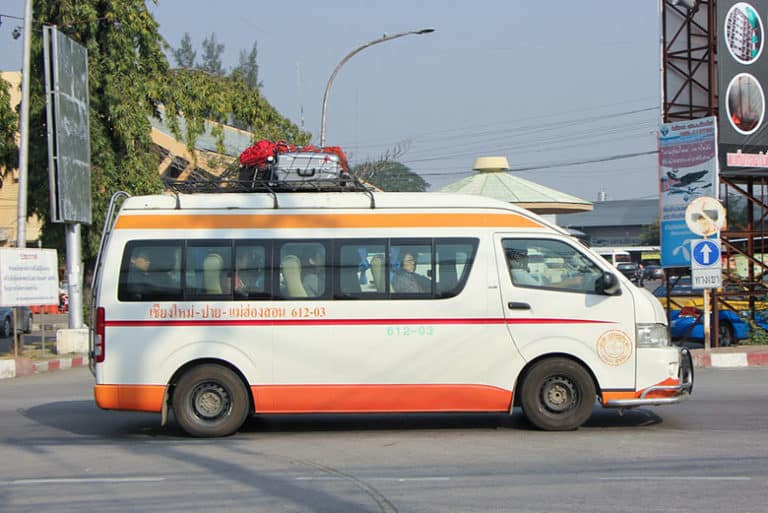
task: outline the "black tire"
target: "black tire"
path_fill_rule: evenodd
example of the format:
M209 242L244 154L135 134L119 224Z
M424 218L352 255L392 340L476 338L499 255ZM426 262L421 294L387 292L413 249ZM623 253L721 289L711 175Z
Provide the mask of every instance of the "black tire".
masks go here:
M720 347L727 347L735 344L736 342L734 338L734 332L733 328L731 324L725 321L720 321L718 328L718 339Z
M175 418L182 429L188 434L195 437L217 437L228 436L236 432L243 424L249 413L249 395L245 385L238 375L226 367L214 364L206 364L194 367L183 374L176 384L172 398L172 407Z
M521 394L521 404L524 414L532 424L542 430L555 431L575 430L591 416L596 398L595 385L590 375L580 364L565 358L548 358L535 364L523 378Z
M2 336L3 338L7 338L11 336L12 334L12 322L10 318L6 316L3 320L2 325Z

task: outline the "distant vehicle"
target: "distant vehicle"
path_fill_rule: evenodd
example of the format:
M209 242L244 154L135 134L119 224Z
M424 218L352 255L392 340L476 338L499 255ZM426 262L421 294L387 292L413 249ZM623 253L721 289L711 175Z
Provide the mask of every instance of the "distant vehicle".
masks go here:
M655 280L664 278L664 269L659 265L652 264L645 267L644 272L644 278L647 280Z
M690 276L685 276L680 278L673 284L670 295L671 306L670 311L670 337L676 341L683 340L704 341L703 310L703 296L701 290L692 289ZM729 346L750 337L750 328L746 321L737 313L724 306L718 313L719 339L720 346ZM666 288L663 283L652 292L660 300L664 306L666 302ZM735 308L740 308L742 302L731 302Z
M633 282L641 286L643 285L643 272L638 263L630 262L619 262L616 266L619 271L625 276Z
M598 254L613 265L615 266L621 262L631 262L631 256L628 251L612 248L593 248Z
M0 307L0 337L5 338L9 337L13 334L14 320L14 316L13 307ZM19 325L21 330L25 333L30 333L31 331L33 315L30 309L25 306L20 307L16 307L18 311L17 315L20 321Z

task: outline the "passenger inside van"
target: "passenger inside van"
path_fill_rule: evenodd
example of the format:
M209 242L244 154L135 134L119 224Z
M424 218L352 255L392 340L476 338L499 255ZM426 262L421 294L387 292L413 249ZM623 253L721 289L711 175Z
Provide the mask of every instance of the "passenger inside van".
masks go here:
M249 247L238 247L236 255L236 266L234 278L234 288L236 296L247 297L253 293L264 292L264 270L263 259L259 257L255 248Z
M395 292L400 293L428 293L431 289L431 283L429 279L416 273L416 259L413 253L406 251L401 254L399 269L395 271L392 284Z
M515 285L526 286L542 286L542 281L540 277L532 273L529 267L527 251L518 249L506 249L506 255L512 281Z

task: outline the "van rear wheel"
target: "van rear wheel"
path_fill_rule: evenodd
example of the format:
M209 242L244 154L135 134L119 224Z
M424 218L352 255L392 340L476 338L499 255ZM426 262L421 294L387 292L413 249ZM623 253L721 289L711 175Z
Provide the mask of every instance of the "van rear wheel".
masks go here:
M190 435L196 437L219 437L231 435L241 427L249 413L249 396L244 383L233 371L220 365L206 364L197 366L184 373L176 384L172 398L172 407L174 415L181 428Z
M566 358L548 358L534 365L525 376L521 385L521 404L523 412L532 424L540 429L554 431L573 430L578 428L591 416L596 397L595 385L590 375L580 364Z

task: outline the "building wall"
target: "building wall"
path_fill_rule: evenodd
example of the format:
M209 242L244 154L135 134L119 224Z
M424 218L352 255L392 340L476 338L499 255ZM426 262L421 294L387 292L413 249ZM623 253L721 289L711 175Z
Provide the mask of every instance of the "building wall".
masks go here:
M15 246L18 227L18 194L19 187L18 178L18 169L8 170L1 168L2 184L0 188L0 247L9 246ZM21 96L19 85L21 80L21 72L1 72L0 77L10 84L11 105L14 110L20 102ZM27 218L25 229L27 242L27 247L36 245L40 238L42 224L37 216L33 215ZM27 190L29 194L34 192Z

